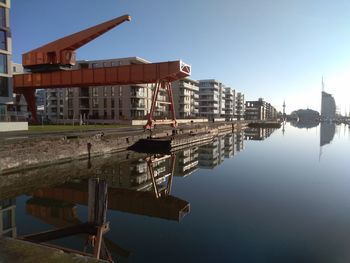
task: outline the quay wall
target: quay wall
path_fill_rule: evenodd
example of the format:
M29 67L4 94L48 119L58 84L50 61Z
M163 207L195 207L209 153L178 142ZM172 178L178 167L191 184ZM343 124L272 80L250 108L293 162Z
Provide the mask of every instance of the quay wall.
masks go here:
M28 122L0 122L0 132L17 131L27 131L28 129Z
M64 133L60 136L49 137L51 136L39 137L25 138L14 141L7 141L1 142L0 155L0 174L10 173L18 170L50 165L56 163L63 163L86 158L124 151L141 139L145 139L150 136L149 132L136 131L131 132L127 135L116 132L109 134L97 133L94 135L88 135L80 134L76 136L65 136ZM246 126L249 123L243 122L234 122L232 123L222 123L192 124L179 126L174 136L184 134L191 134L195 136L197 134L210 133L214 135L218 135L227 131L234 131ZM152 132L152 137L161 137L173 135L173 131L169 126L169 130L165 128L161 130Z

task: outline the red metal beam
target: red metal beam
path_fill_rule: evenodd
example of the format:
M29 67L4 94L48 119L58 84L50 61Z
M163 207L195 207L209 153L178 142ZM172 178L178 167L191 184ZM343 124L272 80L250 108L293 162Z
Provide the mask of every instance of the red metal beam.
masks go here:
M13 75L14 85L13 89L15 93L22 93L27 90L39 89L56 88L86 87L93 86L120 85L156 83L160 81L171 82L191 75L191 67L181 61L169 61L171 62L166 62L143 64L137 64L121 66L109 67L80 69L64 71L44 72L40 72L25 74Z
M136 191L125 189L119 189L108 187L108 207L109 209L144 215L179 221L190 211L190 204L186 201L180 199L170 195L160 198L156 198L153 192ZM67 184L59 187L43 189L37 191L33 193L33 196L47 198L82 205L87 205L88 201L88 197L87 186L85 185Z

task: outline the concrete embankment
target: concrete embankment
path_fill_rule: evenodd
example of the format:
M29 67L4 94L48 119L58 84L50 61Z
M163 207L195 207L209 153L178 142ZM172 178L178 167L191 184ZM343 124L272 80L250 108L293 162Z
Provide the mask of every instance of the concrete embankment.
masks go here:
M126 150L140 140L150 138L149 132L137 131L126 134L121 134L117 132L105 134L97 131L93 136L90 132L88 135L80 134L66 136L63 132L61 137L56 135L53 137L47 136L43 137L23 138L14 142L10 140L1 142L0 157L0 173L8 173L24 169L50 165L56 163L61 163L112 153ZM247 122L220 123L194 124L185 125L181 126L174 131L170 127L157 130L152 133L151 138L159 138L169 136L173 136L173 141L178 147L182 145L190 145L191 141L196 141L196 134L202 134L203 139L208 140L208 136L204 136L203 134L209 134L213 137L219 135L224 132L238 130L247 125Z

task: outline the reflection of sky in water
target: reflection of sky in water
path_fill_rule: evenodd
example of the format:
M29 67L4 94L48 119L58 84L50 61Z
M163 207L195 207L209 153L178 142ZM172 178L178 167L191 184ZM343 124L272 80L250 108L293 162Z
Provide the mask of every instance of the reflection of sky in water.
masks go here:
M284 136L281 129L276 131L268 138L263 141L246 141L244 150L213 169L198 169L191 175L184 178L175 176L172 191L172 195L187 201L191 204L191 211L180 223L154 218L116 211L108 211L108 217L112 230L105 236L132 253L129 262L326 262L349 262L350 258L350 180L349 172L350 134L348 127L339 126L331 143L323 146L321 159L319 158L320 148L320 127L309 129L298 129L287 125ZM17 225L19 234L51 228L49 224L44 224L39 220L25 214L25 197L17 198ZM86 210L79 205L78 213L81 219L86 218ZM116 258L120 262L129 261L122 258Z

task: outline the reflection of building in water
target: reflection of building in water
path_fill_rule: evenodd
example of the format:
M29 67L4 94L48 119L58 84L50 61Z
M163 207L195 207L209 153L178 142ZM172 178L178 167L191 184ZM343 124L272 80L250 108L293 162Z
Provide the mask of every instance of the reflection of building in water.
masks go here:
M16 201L13 197L12 199L8 199L6 200L0 201L0 236L15 237L16 237L17 233L15 218L16 205Z
M218 164L220 164L224 162L225 154L225 140L224 136L222 136L218 138L219 143L218 152L219 153Z
M104 166L99 169L100 171L99 177L106 179L110 187L122 188L135 190L140 191L140 190L145 191L152 189L152 182L150 173L148 172L147 161L140 156L140 157L112 163L107 166ZM153 163L154 173L157 178L157 183L160 184L167 180L169 176L170 164L170 158L166 159L162 159ZM146 155L142 156L145 157Z
M276 129L268 128L249 128L245 130L245 139L248 140L263 140L270 136L274 131Z
M240 131L234 133L219 137L214 138L213 142L204 146L200 146L198 151L199 155L199 167L206 169L212 169L223 162L225 158L229 158L233 156L237 153L244 149L244 131Z
M199 153L198 157L199 163L199 167L202 168L206 169L207 168L212 169L218 165L219 163L219 151L220 143L218 138L216 137L212 142L206 145L202 146L199 147L198 153Z
M321 160L323 146L329 144L333 140L335 133L336 129L336 125L333 123L325 122L321 122L320 125L320 143L319 160Z
M236 133L236 152L240 152L240 151L244 150L244 131L240 131Z
M194 147L182 151L177 154L176 157L175 176L178 176L185 177L189 175L195 171L198 167L198 147Z
M225 158L229 158L233 156L234 154L234 136L231 134L224 136L225 142Z
M335 133L335 131L336 127L334 123L322 122L321 121L320 128L320 146L322 146L328 144L333 140Z

